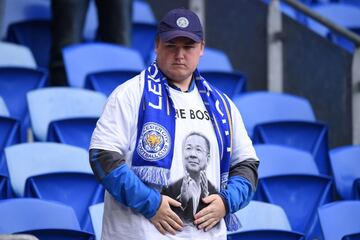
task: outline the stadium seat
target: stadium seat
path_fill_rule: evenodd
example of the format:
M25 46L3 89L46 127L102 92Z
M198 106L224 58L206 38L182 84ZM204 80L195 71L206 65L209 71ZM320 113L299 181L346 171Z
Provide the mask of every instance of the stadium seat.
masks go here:
M299 233L281 230L258 230L254 231L232 233L227 235L227 239L230 240L257 240L264 239L271 240L269 239L278 240L302 240L304 239L303 235Z
M360 145L349 145L335 148L330 151L330 160L336 186L337 192L343 200L360 199L360 187L359 183L360 175Z
M254 143L275 144L291 147L308 152L312 154L316 163L318 169L321 174L332 175L329 161L328 150L328 129L324 124L316 122L300 121L276 121L267 123L260 124L255 127L253 139Z
M63 144L55 143L27 143L6 147L5 152L12 187L17 197L30 197L61 202L74 208L82 229L92 232L92 228L90 218L87 207L99 202L103 202L103 197L104 191L102 187L96 180L88 162L88 154L87 150L81 148Z
M198 68L201 74L204 71L211 71L228 72L232 72L233 68L230 60L226 53L220 50L206 47L203 55L200 59L199 63Z
M17 44L4 42L0 42L0 51L1 55L0 60L0 67L21 67L36 68L37 66L34 57L31 52L29 48Z
M99 204L95 204L89 207L90 216L91 216L92 225L94 230L94 235L95 233L96 240L100 240L101 239L102 227L102 223L104 208L104 203L97 203Z
M310 152L314 157L320 173L328 175L331 175L331 171L328 156L328 132L327 128L324 124L317 122L312 108L308 100L292 95L283 93L261 92L254 92L245 94L234 98L234 103L238 108L242 115L245 126L254 143L259 143L285 145Z
M332 182L331 178L319 174L312 157L305 152L281 146L254 145L259 157L264 165L259 167L259 181L255 199L275 204L283 208L286 213L293 231L302 233L306 236L314 237L319 236L320 232L317 224L316 211L318 207L332 200Z
M143 23L156 24L156 19L149 3L145 1L133 1L133 19L132 21L136 23Z
M348 29L360 32L360 8L354 5L343 3L329 3L327 4L323 4L312 7L312 10L331 21L338 25ZM308 24L309 28L313 30L322 36L326 37L332 40L336 43L352 52L354 49L354 45L351 41L344 38L332 32L326 27L315 21L311 19L308 19Z
M26 96L27 93L32 90L45 87L47 83L47 72L43 70L26 68L20 67L0 67L0 96L2 96L9 110L10 116L17 119L21 124L21 139L23 142L27 141L28 133L28 128L30 128L30 120L27 103Z
M51 22L48 20L27 20L19 22L13 23L9 25L7 35L7 41L24 46L28 47L31 51L33 55L38 66L44 68L48 68L49 64L51 43Z
M235 97L235 96L243 93L246 92L246 79L241 73L237 72L224 72L208 71L204 71L200 73L208 82L225 93L229 98L231 98Z
M341 239L345 236L350 234L359 233L360 231L360 223L359 219L360 213L360 201L339 201L337 202L330 203L323 206L319 207L318 211L321 227L323 234L323 239L330 240L337 240Z
M50 1L36 0L15 0L17 1L9 0L4 0L5 2L4 8L3 14L4 12L3 21L0 27L0 39L4 39L8 28L11 23L27 20L41 20L50 19L51 17Z
M151 57L151 54L155 47L155 39L157 28L158 27L154 24L146 23L138 23L134 22L132 25L131 47L136 50L140 53L142 57L144 62L148 62Z
M283 93L263 92L251 92L235 97L234 102L238 108L242 115L244 123L250 137L253 137L253 133L255 126L261 123L286 120L289 121L289 120L316 121L315 115L309 101L301 97Z
M357 233L346 235L341 239L343 240L360 240L360 232L358 233Z
M121 84L139 74L139 71L134 71L119 70L115 71L103 71L92 73L87 75L86 80L85 87L91 90L92 90L103 93L107 96L109 96L114 89Z
M62 120L72 118L81 118L85 117L98 118L102 112L106 100L106 96L98 92L82 89L59 87L54 87L50 88L47 88L30 91L27 96L30 117L35 139L41 141L46 141L48 133L48 128L51 122L57 120Z
M75 214L72 208L59 203L29 198L23 198L19 199L11 199L0 201L0 211L2 215L0 219L0 234L24 233L33 235L42 240L88 240L93 239L93 235L89 233L81 231L80 227Z
M255 144L254 147L256 151L257 155L261 161L258 171L259 177L265 177L284 174L284 173L289 174L307 173L309 174L318 175L319 173L313 157L310 153L300 150L285 146L280 145L266 144Z
M0 116L10 116L10 114L7 107L6 103L5 103L3 98L1 94L0 95Z
M13 195L10 184L9 179L8 169L4 154L4 149L7 147L21 142L20 131L20 123L16 119L4 116L0 116L0 199L11 198Z
M135 50L117 45L105 43L82 43L63 48L63 55L65 67L69 82L69 85L73 87L84 87L85 83L85 78L87 74L99 71L116 70L128 70L141 71L144 67L144 63L140 54Z
M51 142L55 142L62 143L79 147L83 148L87 150L89 149L90 142L93 131L95 128L98 117L94 118L71 118L62 120L52 121L49 126L47 141Z

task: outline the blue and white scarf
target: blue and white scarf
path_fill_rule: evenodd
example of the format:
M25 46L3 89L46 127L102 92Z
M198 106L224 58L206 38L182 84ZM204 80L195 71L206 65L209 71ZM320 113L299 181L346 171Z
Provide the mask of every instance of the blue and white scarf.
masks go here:
M173 148L175 136L175 127L176 111L171 97L167 80L154 62L145 70L144 85L144 89L140 105L137 128L138 130L136 148L133 155L132 164L132 168L135 173L142 181L162 187L168 186L173 155ZM194 71L194 80L206 108L209 113L216 134L220 156L220 161L221 181L220 185L222 190L226 188L230 166L230 161L232 149L232 125L229 102L224 95L202 78L197 70ZM239 223L232 213L225 218L229 230L237 229Z

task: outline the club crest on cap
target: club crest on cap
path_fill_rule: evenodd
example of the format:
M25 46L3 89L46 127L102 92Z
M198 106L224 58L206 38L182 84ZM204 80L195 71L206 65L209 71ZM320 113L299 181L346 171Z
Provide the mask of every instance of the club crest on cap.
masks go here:
M179 17L181 18L178 18L176 22L177 26L181 28L184 28L188 27L189 23L188 19L184 17Z

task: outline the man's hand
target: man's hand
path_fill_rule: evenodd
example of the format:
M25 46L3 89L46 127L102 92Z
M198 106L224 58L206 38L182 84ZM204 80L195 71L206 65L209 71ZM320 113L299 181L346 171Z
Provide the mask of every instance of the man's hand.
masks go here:
M219 194L213 194L202 199L203 202L209 205L200 211L194 216L195 220L194 223L198 228L199 229L204 229L204 231L207 231L214 227L226 214L226 210L222 199Z
M150 220L152 223L157 229L157 230L163 234L167 233L167 232L172 234L175 235L177 231L181 231L182 229L183 223L180 218L179 218L175 212L173 212L170 206L179 207L181 206L181 203L167 196L163 195L162 196L162 200L161 204L154 217L153 216Z

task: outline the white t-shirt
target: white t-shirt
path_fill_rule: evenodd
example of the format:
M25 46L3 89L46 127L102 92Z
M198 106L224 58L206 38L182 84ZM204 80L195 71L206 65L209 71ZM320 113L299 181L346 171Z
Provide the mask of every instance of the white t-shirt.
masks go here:
M136 142L138 112L143 90L143 72L116 88L109 98L103 113L98 122L93 134L90 148L103 149L117 152L123 156L129 166L131 166L132 157ZM191 133L196 132L206 137L210 145L210 154L205 170L208 181L216 190L220 191L220 167L219 154L215 132L207 111L195 86L191 92L183 92L170 88L170 94L175 106L177 113L172 165L170 171L170 185L184 178L185 173L183 159L183 140ZM102 239L106 240L115 239L154 239L158 240L167 239L226 239L226 227L223 219L216 227L207 232L197 229L191 222L186 223L182 231L174 235L168 234L163 236L143 215L136 213L129 208L116 201L110 194L106 191L103 224ZM234 104L230 101L233 124L233 152L231 160L231 165L247 159L257 159L252 143L246 132L241 116ZM193 203L198 202L199 196L194 196Z

